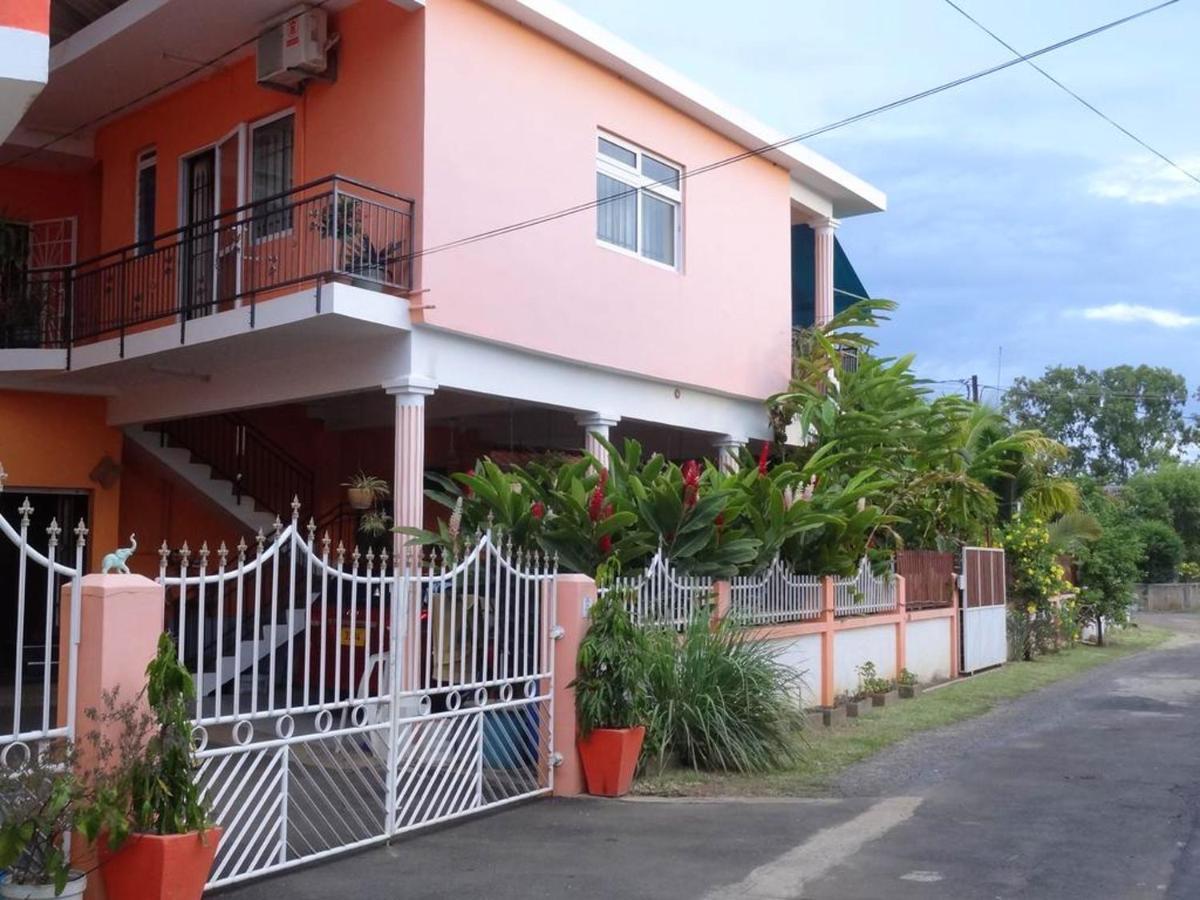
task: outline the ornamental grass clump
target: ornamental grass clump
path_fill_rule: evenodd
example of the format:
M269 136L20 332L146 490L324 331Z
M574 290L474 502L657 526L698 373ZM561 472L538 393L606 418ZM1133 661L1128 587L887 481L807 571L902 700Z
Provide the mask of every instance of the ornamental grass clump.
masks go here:
M713 626L706 610L699 612L682 636L666 629L651 632L648 674L650 700L645 760L657 762L660 768L672 761L691 768L729 772L762 772L793 765L798 759L796 735L803 721L799 709L800 674L782 664L768 643L753 638L731 621Z

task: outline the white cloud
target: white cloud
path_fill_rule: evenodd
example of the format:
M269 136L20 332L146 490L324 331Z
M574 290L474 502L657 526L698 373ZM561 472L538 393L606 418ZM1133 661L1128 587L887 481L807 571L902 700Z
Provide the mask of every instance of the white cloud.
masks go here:
M1152 157L1140 156L1127 158L1094 174L1089 182L1088 189L1094 195L1136 204L1164 205L1200 198L1200 185L1182 172ZM1190 156L1175 160L1180 166L1192 173L1200 173L1200 157Z
M1190 327L1200 323L1200 316L1190 316L1176 311L1143 305L1120 303L1105 305L1069 311L1069 314L1080 316L1085 319L1129 323L1148 323L1162 328L1175 329Z

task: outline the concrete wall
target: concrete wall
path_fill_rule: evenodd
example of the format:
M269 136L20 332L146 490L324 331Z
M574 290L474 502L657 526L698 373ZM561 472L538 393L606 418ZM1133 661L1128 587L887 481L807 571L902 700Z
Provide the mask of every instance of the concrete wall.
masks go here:
M835 634L834 655L834 695L853 692L858 689L859 679L857 667L868 661L873 662L880 677L893 678L897 675L896 658L896 630L894 625L880 625L840 630Z
M1162 584L1144 584L1136 586L1139 605L1144 609L1152 611L1200 611L1200 583L1166 583Z
M822 668L822 659L821 636L817 634L807 634L794 637L770 640L770 644L777 653L777 659L798 673L801 679L800 694L800 702L806 708L820 705L820 683Z
M905 667L916 675L921 683L948 678L951 674L951 659L952 649L951 628L955 626L955 618L913 621L907 624Z

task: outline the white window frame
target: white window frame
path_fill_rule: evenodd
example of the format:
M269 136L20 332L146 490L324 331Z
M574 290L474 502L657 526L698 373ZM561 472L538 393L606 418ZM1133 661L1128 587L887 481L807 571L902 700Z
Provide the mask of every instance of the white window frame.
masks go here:
M144 238L138 233L141 220L141 179L142 173L145 169L157 166L157 147L150 147L139 152L135 169L134 216L134 242L136 246L135 255L140 256L150 252L153 248L155 233L153 226L149 235Z
M243 195L243 202L247 204L254 203L253 195L254 185L254 135L257 130L288 117L292 117L292 171L289 175L291 183L289 190L294 190L297 185L297 180L295 176L297 124L296 107L291 106L254 121L248 123L244 152L245 173ZM296 211L293 207L288 227L259 235L254 235L253 220L248 225L252 244L257 244L289 237L294 232ZM254 210L246 212L252 220Z
M618 181L632 189L637 189L636 250L624 247L604 239L597 232L596 243L606 249L639 259L649 264L670 271L683 272L683 186L685 175L684 167L680 164L603 130L596 132L596 172ZM668 264L645 255L643 244L644 198L648 194L675 206L674 263ZM679 188L672 187L643 174L641 170L643 158L648 158L679 171ZM629 166L602 153L599 147L600 138L635 154L635 166Z

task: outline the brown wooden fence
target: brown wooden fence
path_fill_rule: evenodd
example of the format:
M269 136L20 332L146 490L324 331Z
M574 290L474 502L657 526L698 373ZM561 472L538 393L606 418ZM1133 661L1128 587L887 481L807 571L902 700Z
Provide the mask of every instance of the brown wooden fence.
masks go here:
M896 572L905 578L906 605L910 609L944 608L953 605L954 575L954 554L928 550L901 550L896 553Z

